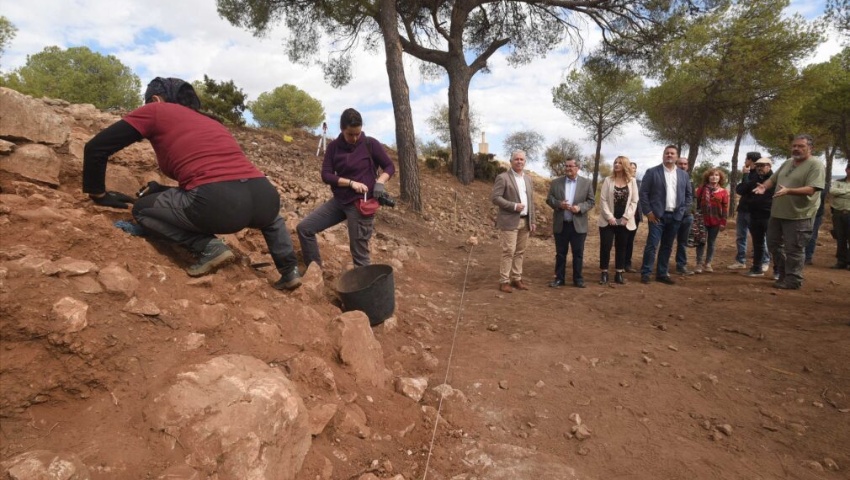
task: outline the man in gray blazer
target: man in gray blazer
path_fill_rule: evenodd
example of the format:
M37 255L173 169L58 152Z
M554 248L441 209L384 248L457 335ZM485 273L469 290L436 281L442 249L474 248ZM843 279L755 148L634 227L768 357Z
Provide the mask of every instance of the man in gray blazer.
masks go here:
M499 290L505 293L512 293L513 289L528 290L522 279L523 258L529 235L535 231L536 227L534 219L533 185L530 176L524 170L526 159L526 153L518 149L511 154L511 170L497 175L490 199L499 209L495 224L499 231L502 254L500 265L500 279Z
M693 202L693 193L689 187L690 181L688 174L676 167L676 160L680 157L677 146L669 145L664 150L661 165L648 169L642 180L639 194L640 200L639 208L647 220L648 233L641 270L641 283L649 283L657 251L656 280L666 284L675 284L669 274L669 261L680 223L688 213Z
M548 286L553 287L562 287L565 283L565 277L566 257L571 246L573 252L572 279L574 287L585 288L585 284L582 277L583 257L583 251L588 229L588 221L587 212L593 208L595 201L594 191L590 180L583 177L578 176L578 167L575 159L570 158L565 161L565 175L552 180L546 202L553 210L553 230L556 248L555 267L555 278Z

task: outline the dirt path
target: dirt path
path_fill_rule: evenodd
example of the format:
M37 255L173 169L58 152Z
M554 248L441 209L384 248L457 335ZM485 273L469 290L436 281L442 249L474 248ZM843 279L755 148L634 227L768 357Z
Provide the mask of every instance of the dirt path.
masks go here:
M734 238L726 233L717 252L716 273L677 278L677 285L641 285L636 274L628 275L628 286L598 286L598 236L588 238L585 263L586 289L546 287L551 278L554 252L550 240L534 239L525 266L525 277L532 290L504 295L496 290L499 249L493 240L473 248L463 308L448 382L465 393L478 418L467 418L447 404L446 420L473 430L485 442L511 444L557 456L581 474L597 479L810 478L845 478L850 468L850 358L850 273L828 270L830 245L822 247L815 266L806 269L806 285L802 291L776 291L769 278L751 279L726 269L723 260L733 258ZM451 255L452 287L460 293L466 272L464 250ZM578 414L592 435L582 442L571 436L571 414ZM450 343L454 325L443 325L444 351ZM441 465L443 473L464 471L462 466ZM459 293L449 303L456 307ZM834 461L840 471L829 470Z

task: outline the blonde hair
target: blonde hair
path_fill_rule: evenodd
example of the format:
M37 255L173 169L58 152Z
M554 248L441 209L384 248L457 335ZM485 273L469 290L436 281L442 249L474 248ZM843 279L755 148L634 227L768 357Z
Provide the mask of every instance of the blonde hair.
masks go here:
M618 161L622 164L623 168L623 176L628 184L632 179L631 169L630 167L631 163L628 157L624 156L617 156L612 163L612 177L616 177L617 174L613 167Z

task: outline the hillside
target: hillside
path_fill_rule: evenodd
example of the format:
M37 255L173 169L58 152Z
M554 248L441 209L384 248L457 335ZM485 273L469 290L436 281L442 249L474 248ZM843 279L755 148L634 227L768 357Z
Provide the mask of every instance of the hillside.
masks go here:
M829 270L835 245L825 232L803 291L776 292L767 280L726 273L723 260L732 260L734 237L722 236L715 274L681 278L675 286L639 284L633 275L626 286L596 286L598 236L589 236L585 266L589 289L549 289L553 255L543 179L536 179L540 232L533 240L525 266L531 291L504 295L497 291L498 242L491 226L490 183L462 186L450 175L422 169L424 213L384 208L379 212L372 244L373 262L393 265L396 288L396 316L373 329L361 312L342 313L334 282L351 266L344 225L325 232L320 239L326 269L305 271L305 285L290 294L270 287L276 278L259 232L245 231L224 237L240 260L210 276L192 280L183 270L193 259L184 251L141 237L133 237L112 225L130 214L93 205L79 189L84 141L119 117L86 106L24 96L0 88L0 373L0 474L3 478L124 479L472 479L845 478L850 467L850 375L848 273ZM248 155L274 182L283 196L283 213L292 232L297 222L330 195L320 179L315 137L299 132L290 143L274 132L238 128L233 132ZM148 180L161 181L151 149L145 141L114 156L108 171L107 188L132 193ZM388 191L398 194L397 179L391 180Z

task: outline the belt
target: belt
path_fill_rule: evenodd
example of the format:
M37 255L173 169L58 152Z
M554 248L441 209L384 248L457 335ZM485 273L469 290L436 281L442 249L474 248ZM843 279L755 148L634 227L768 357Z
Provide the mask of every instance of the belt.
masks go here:
M850 214L850 210L833 210L833 213L836 214L841 215L845 215Z
M529 216L527 215L521 215L520 218L526 218Z

